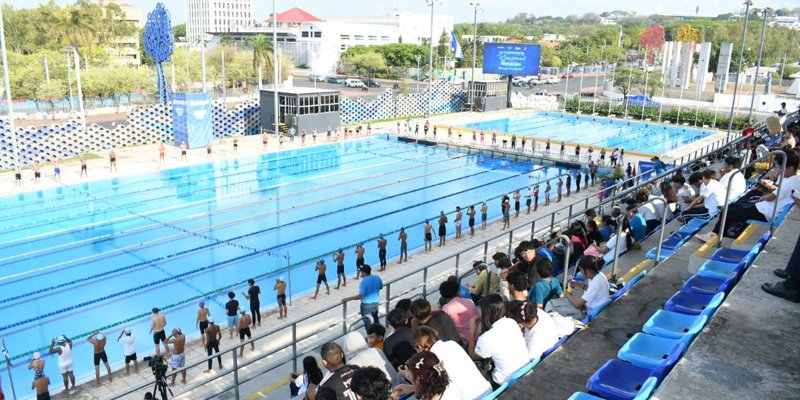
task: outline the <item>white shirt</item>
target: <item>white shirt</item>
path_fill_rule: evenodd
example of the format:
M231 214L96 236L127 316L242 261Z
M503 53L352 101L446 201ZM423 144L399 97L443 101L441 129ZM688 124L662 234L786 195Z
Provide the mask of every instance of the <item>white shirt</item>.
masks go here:
M606 276L601 272L597 274L589 281L587 290L583 294L582 299L586 302L585 306L587 310L587 314L591 313L594 309L600 306L608 300L610 299L608 283Z
M529 362L527 346L521 331L517 323L512 319L505 317L495 322L491 328L479 336L475 349L475 353L481 357L486 358L491 358L495 367L492 373L492 380L496 383L503 383L519 369Z
M615 251L614 249L618 242L616 233L612 233L611 237L608 240L605 245L609 250L609 251L603 254L604 262L612 262L614 259L614 255ZM627 243L625 239L626 233L622 231L622 240L620 245L619 254L623 254L627 249Z
M800 177L796 175L789 177L782 180L780 197L777 199L778 213L787 205L793 203L791 196L793 190L798 191L798 197L800 197ZM777 201L762 201L755 204L759 212L763 214L767 220L771 219ZM777 195L777 189L772 193Z
M740 173L736 173L740 170L734 169L727 173L726 173L720 178L719 182L726 192L727 190L729 181L735 172L736 176L733 179L731 184L729 202L730 204L734 201L746 191L746 182L745 177ZM722 198L724 202L724 194Z
M716 179L711 179L708 184L704 184L701 186L700 195L704 197L704 204L709 213L712 214L718 212L718 207L724 203L726 194L726 190Z
M491 384L483 377L473 361L462 347L455 342L438 340L431 346L430 351L437 355L444 366L450 379L450 383L444 394L450 396L453 391L458 395L454 398L467 399L478 399L487 395L492 392Z
M529 359L540 358L543 353L557 343L559 339L558 329L552 317L545 311L540 309L537 313L538 320L532 329L523 329L523 335L527 345Z
M688 210L690 203L691 205L692 200L686 201L683 200L683 197L687 197L692 198L696 196L696 192L692 186L688 184L684 184L680 190L678 190L677 195L680 205L682 211Z
M124 335L117 340L123 345L123 351L125 356L129 356L136 353L135 343L135 339L133 334L129 335Z
M530 188L527 195L526 194L526 199L532 199L534 194L534 189L532 188Z

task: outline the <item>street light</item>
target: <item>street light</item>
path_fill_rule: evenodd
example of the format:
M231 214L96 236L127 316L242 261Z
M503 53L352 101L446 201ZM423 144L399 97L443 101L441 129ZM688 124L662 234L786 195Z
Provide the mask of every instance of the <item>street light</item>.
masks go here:
M739 80L741 72L743 56L749 18L749 9L752 4L752 0L748 0L744 2L745 8L745 17L743 25L743 30L738 61L736 78L729 117L729 121L727 135L729 137L732 131L734 111L736 104L736 100L738 89Z
M470 6L474 7L473 35L472 52L472 59L471 76L469 90L469 97L470 111L474 110L474 91L475 73L476 61L477 33L477 12L480 7L480 3L477 1L470 2Z
M427 107L426 118L430 118L432 114L432 92L433 70L433 46L434 24L434 7L436 0L426 0L427 4L431 7L430 29L429 52L429 75L428 98L428 102Z
M753 92L751 98L751 102L748 117L748 122L751 122L757 86L757 81L759 73L760 65L762 61L763 50L764 46L766 29L767 23L767 19L769 15L770 8L765 8L763 11L763 19L761 37L757 63L753 83Z

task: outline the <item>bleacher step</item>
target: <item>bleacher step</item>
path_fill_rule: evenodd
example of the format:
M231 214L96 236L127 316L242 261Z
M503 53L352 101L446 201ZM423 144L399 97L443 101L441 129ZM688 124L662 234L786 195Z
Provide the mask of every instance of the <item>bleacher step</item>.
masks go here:
M768 226L757 224L750 224L728 247L735 250L742 250L749 251L758 242L760 238L769 228Z
M718 239L715 234L709 241L704 244L690 256L688 267L688 274L696 274L700 268L706 261L710 260L714 253L717 249L716 246Z

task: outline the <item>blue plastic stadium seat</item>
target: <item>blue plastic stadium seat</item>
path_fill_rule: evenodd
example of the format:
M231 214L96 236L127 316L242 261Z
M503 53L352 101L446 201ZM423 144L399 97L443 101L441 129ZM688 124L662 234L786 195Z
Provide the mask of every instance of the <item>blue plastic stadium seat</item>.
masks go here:
M637 333L620 348L617 355L620 360L626 361L638 366L648 368L656 368L660 363L671 355L676 347L686 348L686 344L679 339L664 338L643 333Z
M592 312L585 317L584 320L586 322L593 320L606 308L611 304L612 300L612 299L608 298L610 299L604 302L604 303L592 310Z
M669 249L663 248L660 255L659 262L662 262L674 254L677 249ZM655 261L657 253L657 248L652 248L646 253L645 258L650 259Z
M757 243L752 250L747 251L743 250L737 250L723 247L715 251L711 258L711 260L724 262L729 263L736 264L740 262L746 257L752 253L756 254L760 251L761 245Z
M685 243L686 240L692 236L691 234L686 232L677 231L672 234L666 239L662 243L662 251L665 249L673 250L678 247Z
M610 400L627 400L634 399L642 389L646 389L645 385L649 378L654 378L659 382L671 369L676 364L686 347L682 342L672 350L670 355L653 369L643 367L617 360L609 360L588 379L587 386L588 390Z
M728 292L735 280L735 276L731 276L722 279L714 277L710 277L699 275L695 275L686 281L681 290L694 293L712 295L718 292L728 293Z
M503 384L491 393L483 398L482 400L493 400L497 398L500 394L508 388L508 383L503 383Z
M704 315L689 315L663 310L657 310L643 326L643 331L648 334L671 339L680 339L688 345L691 341L702 329L709 319Z
M518 370L511 376L507 382L509 387L513 386L519 379L530 371L539 363L539 359L534 359Z
M747 261L743 261L737 264L733 264L724 262L712 261L711 260L705 262L698 271L697 275L704 277L713 278L721 280L726 280L730 278L735 278L739 273L745 269L747 265Z
M648 400L653 393L658 383L658 381L655 377L651 377L646 380L639 392L634 398L633 400Z
M664 310L690 315L702 315L711 316L721 304L725 297L725 293L718 293L714 295L706 295L688 292L679 291L670 298L664 305Z
M603 399L586 393L580 392L575 392L567 399L570 400L605 400Z
M763 248L766 243L771 237L771 231L767 230L767 231L763 233L761 237L759 239L758 243L761 244L761 248L763 249Z
M693 218L688 222L680 228L679 227L678 232L688 233L688 234L692 235L700 230L704 226L708 223L708 219L702 218Z

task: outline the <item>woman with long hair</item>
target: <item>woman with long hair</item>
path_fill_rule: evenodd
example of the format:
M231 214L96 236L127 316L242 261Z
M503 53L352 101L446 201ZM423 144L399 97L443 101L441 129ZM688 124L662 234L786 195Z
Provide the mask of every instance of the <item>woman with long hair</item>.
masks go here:
M292 399L302 399L313 400L316 396L317 389L323 377L323 373L319 367L316 359L312 356L306 356L303 360L303 372L300 373L294 372L290 374L290 388Z
M473 360L491 359L494 365L492 373L492 384L495 389L508 380L516 371L524 366L529 360L526 342L516 322L506 316L506 307L502 298L497 292L483 297L480 301L481 316L472 320L470 334L469 353Z
M448 398L458 398L457 394L453 393L445 394L448 389L450 379L445 369L444 365L434 353L429 351L422 351L414 355L405 363L404 368L406 375L413 384L416 398L422 400L438 400ZM393 398L397 398L401 395L400 390L396 390L393 394Z

